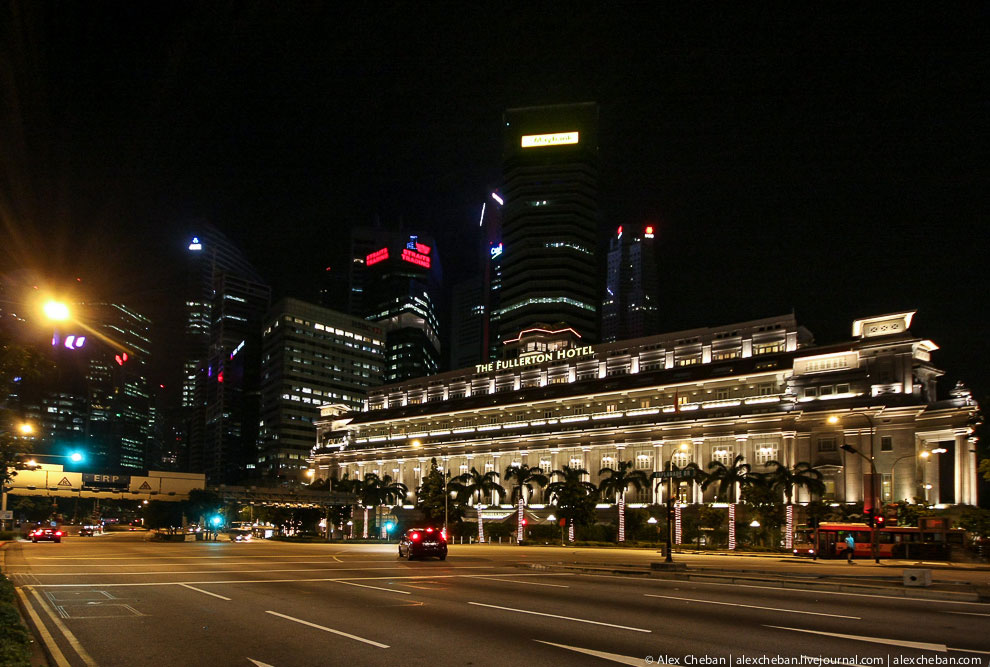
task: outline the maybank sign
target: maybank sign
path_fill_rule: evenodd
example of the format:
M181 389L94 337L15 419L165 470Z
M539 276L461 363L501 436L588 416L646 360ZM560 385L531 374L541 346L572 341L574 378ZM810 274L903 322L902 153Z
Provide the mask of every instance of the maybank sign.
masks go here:
M475 373L484 373L528 366L553 361L566 360L594 354L592 346L583 346L539 354L535 354L520 358L475 365Z
M573 131L574 132L534 135L523 135L521 138L521 147L525 148L572 144L579 144L579 132Z

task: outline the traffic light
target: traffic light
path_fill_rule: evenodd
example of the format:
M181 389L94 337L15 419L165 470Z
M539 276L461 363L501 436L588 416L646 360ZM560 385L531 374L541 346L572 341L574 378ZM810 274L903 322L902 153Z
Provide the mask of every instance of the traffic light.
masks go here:
M123 366L124 363L128 361L129 358L127 353L125 352L115 356L115 360L118 365Z
M875 514L874 509L870 508L864 510L865 521L870 528L874 527L874 522Z
M875 527L879 528L883 528L885 524L885 516L881 513L878 512L875 517L874 521Z

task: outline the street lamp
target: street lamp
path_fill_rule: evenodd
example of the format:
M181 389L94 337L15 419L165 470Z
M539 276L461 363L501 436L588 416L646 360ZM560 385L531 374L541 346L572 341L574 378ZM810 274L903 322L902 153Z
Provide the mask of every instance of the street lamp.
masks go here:
M22 436L29 436L34 433L34 429L33 425L27 422L23 422L18 425L17 428L19 432Z
M647 521L648 524L656 526L657 532L657 536L658 546L659 548L660 541L659 522L654 516L650 516Z
M666 554L665 563L672 563L673 519L672 521L673 503L673 475L668 478L668 493L666 510L667 518ZM687 451L688 447L687 443L682 443L680 446L672 451L666 465L666 470L668 473L672 472L672 460L675 455Z
M933 451L925 450L917 454L909 454L896 458L891 465L891 484L892 498L896 503L896 497L892 497L896 489L896 484L895 469L898 462L905 459L920 457L923 461L927 461L933 452L936 453L940 453L947 450L941 449L931 450Z
M49 320L58 321L65 321L71 318L71 314L68 305L63 302L54 300L48 300L43 304L42 309L44 314Z
M870 453L868 457L848 444L842 444L841 449L848 452L857 454L869 462L871 471L868 495L864 493L864 510L865 512L868 499L869 509L875 518L877 514L877 498L876 487L878 474L875 464L874 448L875 432L875 423L872 417L866 412L851 412L850 415L856 415L864 417L868 422L870 429L869 441ZM879 565L878 542L878 533L876 529L876 522L874 519L871 526L871 549L875 562ZM841 419L833 414L826 419L829 424L838 424Z

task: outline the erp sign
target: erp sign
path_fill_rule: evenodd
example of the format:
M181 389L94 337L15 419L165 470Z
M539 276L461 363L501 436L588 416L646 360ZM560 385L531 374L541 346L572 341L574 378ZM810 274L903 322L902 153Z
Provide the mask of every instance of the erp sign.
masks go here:
M88 486L106 488L128 488L130 483L130 475L124 475L90 474L84 472L82 475L83 485Z

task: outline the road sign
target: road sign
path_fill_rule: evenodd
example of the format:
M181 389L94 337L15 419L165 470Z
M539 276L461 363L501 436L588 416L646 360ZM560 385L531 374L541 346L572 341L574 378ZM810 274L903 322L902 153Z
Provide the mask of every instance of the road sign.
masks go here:
M695 474L695 470L692 468L686 468L688 469L663 471L659 471L652 473L651 477L654 479L687 479L694 478Z
M93 487L106 488L116 488L128 489L130 482L130 475L118 475L96 474L83 473L82 476L84 485Z
M149 492L152 488L150 484L146 481L139 487L138 491L139 490L149 490Z
M58 482L58 486L72 486L71 482L69 481L67 477L63 477L59 483Z
M3 510L0 514L0 520L4 520L4 521L13 519L13 510Z

